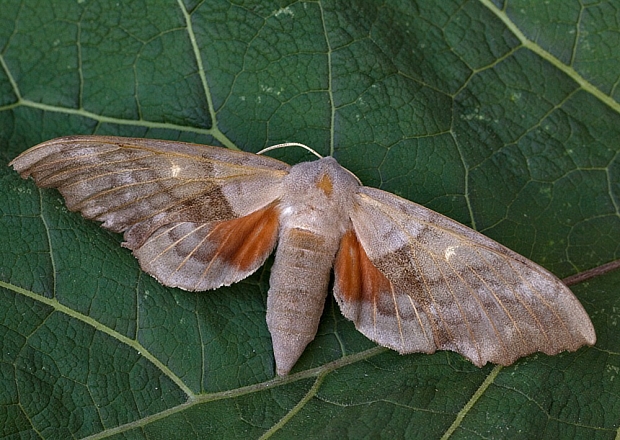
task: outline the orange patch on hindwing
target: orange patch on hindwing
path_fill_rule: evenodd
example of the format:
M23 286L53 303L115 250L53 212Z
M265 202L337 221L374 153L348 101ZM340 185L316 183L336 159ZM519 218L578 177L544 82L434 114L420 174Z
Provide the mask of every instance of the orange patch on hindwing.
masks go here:
M277 239L279 223L279 211L275 202L266 207L239 218L218 223L213 229L209 238L218 245L216 254L223 260L243 271L247 270L255 266L257 261L262 262L267 255L273 250Z
M353 231L349 230L344 235L341 240L339 250L335 261L334 270L338 289L342 296L342 299L346 302L366 301L371 302L375 302L382 293L388 293L391 289L391 283L374 265L369 258Z

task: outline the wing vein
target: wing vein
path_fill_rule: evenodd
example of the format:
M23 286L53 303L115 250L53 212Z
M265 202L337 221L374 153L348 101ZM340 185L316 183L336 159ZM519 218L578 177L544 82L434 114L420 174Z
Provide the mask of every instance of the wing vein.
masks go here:
M470 286L463 276L452 265L449 260L445 260L453 272L463 283L474 298L487 319L501 347L505 354L510 353L504 342L501 334L492 318L492 315L484 304L476 290ZM485 280L481 278L473 268L465 262L465 267L481 281L487 288L487 289L494 297L511 320L515 326L515 328L522 338L520 330L512 318L509 312L503 307L503 303L496 296L493 289L488 286Z

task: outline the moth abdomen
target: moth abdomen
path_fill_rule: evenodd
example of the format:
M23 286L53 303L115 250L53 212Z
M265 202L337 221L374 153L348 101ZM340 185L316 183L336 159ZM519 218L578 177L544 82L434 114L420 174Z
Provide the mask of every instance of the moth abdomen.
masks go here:
M270 280L270 288L267 301L267 323L272 339L277 375L287 375L307 345L315 337L325 302L331 269L339 241L329 240L313 232L298 228L291 228L282 230Z

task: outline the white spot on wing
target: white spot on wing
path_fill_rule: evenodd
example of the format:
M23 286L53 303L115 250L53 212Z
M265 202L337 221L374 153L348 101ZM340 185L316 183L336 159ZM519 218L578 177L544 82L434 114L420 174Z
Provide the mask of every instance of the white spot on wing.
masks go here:
M447 261L449 261L452 257L456 255L455 249L456 251L457 246L450 246L448 247L447 247L444 253L444 256Z

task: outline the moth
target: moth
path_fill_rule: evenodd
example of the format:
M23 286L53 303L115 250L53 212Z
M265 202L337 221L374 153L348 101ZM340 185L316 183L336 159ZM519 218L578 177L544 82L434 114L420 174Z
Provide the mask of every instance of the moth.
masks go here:
M261 266L277 244L268 293L266 319L272 339L277 375L288 375L309 342L314 339L325 302L332 268L334 273L333 293L343 315L354 323L359 331L376 343L403 353L453 350L480 367L490 362L507 366L523 356L539 351L550 355L596 343L595 331L586 312L572 292L557 278L542 267L468 227L396 195L365 186L331 156L292 166L268 157L216 147L160 140L97 136L74 136L55 139L35 146L14 159L10 165L25 178L32 176L38 186L59 188L70 211L80 211L84 217L100 221L105 228L124 234L124 246L132 250L142 269L165 285L192 291L203 291L229 285L249 276Z

